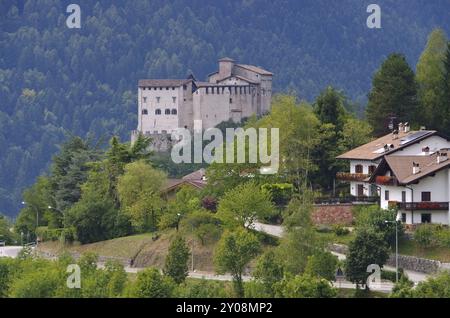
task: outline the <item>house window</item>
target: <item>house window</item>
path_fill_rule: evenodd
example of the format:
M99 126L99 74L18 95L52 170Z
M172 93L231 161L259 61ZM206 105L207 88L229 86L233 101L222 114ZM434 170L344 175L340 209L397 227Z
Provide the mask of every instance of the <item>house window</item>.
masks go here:
M175 90L175 87L172 87L172 90Z
M368 170L369 174L373 174L375 172L376 166L374 165L370 165L368 168Z
M423 202L427 202L431 201L431 192L422 192L421 194L421 198Z
M406 223L406 213L402 213L401 216L401 221L402 223Z
M161 109L156 109L155 111L155 115L161 115Z
M143 109L142 112L143 115L148 115L148 110L147 109Z
M169 90L169 87L166 87L166 90Z
M406 202L406 191L402 191L402 202Z
M209 94L209 89L210 88L206 87L206 94Z
M385 190L385 200L389 200L389 191L387 190Z
M229 103L231 104L233 102L231 97L230 99L229 97Z
M156 97L157 103L161 102L160 101L160 97Z
M147 97L143 97L143 102L146 103L147 101Z
M359 164L355 166L355 173L363 173L363 166Z
M176 103L176 97L172 97L173 101L173 103Z
M170 115L171 112L170 109L165 109L165 115Z
M176 115L177 113L177 109L172 109L171 112L172 115Z
M183 85L183 89L186 90L187 90L187 85Z
M431 223L431 214L429 213L422 213L421 216L421 223Z

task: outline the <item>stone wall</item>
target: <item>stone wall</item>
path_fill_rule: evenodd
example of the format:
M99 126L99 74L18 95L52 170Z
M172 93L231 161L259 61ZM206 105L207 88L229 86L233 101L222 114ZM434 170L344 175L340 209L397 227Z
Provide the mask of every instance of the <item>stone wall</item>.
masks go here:
M442 263L439 261L427 259L404 255L399 255L398 262L399 260L399 267L404 269L429 274L435 273L440 270L445 270L450 269L450 264L446 263ZM348 246L339 244L330 244L329 249L330 251L346 255L348 254ZM386 265L390 266L395 267L395 254L391 254L386 264Z
M408 270L410 270L429 274L436 273L441 267L441 262L439 261L427 259L404 255L399 255L398 259L399 267ZM395 267L395 254L391 254L391 255L386 264L390 266Z
M318 204L314 205L314 209L312 215L312 217L314 224L319 225L319 224L324 225L340 224L342 225L349 226L352 224L353 218L352 210L353 204Z

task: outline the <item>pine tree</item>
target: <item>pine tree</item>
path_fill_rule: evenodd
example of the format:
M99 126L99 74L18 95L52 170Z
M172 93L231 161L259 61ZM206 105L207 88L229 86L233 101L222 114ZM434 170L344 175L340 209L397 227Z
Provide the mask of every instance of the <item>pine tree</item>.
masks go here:
M375 75L372 84L372 89L368 96L369 99L366 113L368 121L374 129L374 135L381 135L388 132L387 121L389 117L393 116L402 122L415 122L416 114L418 109L417 86L413 71L408 64L403 54L394 54L389 55Z
M445 105L443 84L444 62L447 46L447 39L445 33L442 29L435 29L429 36L427 44L421 56L417 65L417 72L416 77L419 87L419 97L421 104L421 114L420 118L422 124L432 129L442 130L445 117Z

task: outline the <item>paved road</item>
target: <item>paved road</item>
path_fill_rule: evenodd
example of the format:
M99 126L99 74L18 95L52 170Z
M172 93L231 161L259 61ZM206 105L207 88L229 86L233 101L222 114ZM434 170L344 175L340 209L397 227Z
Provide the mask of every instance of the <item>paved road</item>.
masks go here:
M15 258L21 250L22 248L22 246L7 246L3 247L0 247L0 257L10 257Z
M278 237L282 237L284 231L282 226L274 225L270 225L257 222L254 222L253 225L255 230L262 232Z
M223 275L218 275L214 273L209 272L193 271L189 271L189 272L188 276L192 278L211 280L226 281L232 281L232 276L227 274ZM127 273L137 273L141 271L147 269L145 268L126 267L124 268ZM252 277L251 276L243 275L243 281L250 281ZM102 268L104 264L98 264L99 267Z

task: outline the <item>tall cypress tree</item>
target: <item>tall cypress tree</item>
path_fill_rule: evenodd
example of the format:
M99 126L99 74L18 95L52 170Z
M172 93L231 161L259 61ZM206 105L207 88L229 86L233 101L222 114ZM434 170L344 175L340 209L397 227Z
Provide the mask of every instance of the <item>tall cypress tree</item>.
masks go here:
M374 76L372 83L372 89L368 96L369 99L366 114L368 121L374 129L374 135L380 135L389 132L387 123L390 116L396 117L399 121L413 123L415 122L416 114L418 108L417 85L413 71L402 54L395 53L388 56Z

